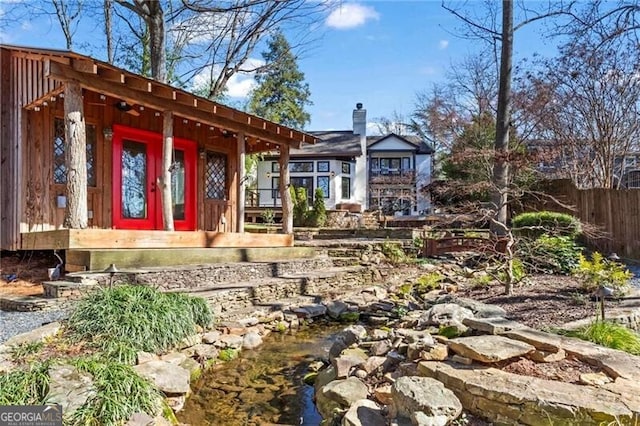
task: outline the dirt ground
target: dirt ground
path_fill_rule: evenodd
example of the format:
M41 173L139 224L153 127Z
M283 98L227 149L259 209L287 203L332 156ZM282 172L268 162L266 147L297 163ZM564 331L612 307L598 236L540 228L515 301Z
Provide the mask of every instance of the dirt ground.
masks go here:
M41 283L47 280L47 268L55 267L58 262L51 252L28 252L22 253L6 252L2 252L0 259L0 295L6 294L21 295L41 295L43 290Z
M460 292L461 296L469 297L483 302L500 306L507 311L510 318L534 328L541 329L559 326L568 322L595 316L598 306L595 301L581 290L579 282L574 277L550 275L534 275L526 278L524 282L516 285L511 296L504 295L504 288L500 285L471 289L464 289ZM615 307L620 303L614 300L607 300L605 305L607 309Z

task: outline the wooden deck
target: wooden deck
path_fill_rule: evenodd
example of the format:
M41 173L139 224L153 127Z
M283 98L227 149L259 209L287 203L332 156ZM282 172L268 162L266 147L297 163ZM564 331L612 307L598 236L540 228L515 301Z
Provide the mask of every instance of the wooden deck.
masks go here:
M69 229L61 229L52 231L21 233L21 250L45 250L92 249L129 249L174 248L249 248L272 247L293 247L293 235L285 234L228 233L209 231L175 231L141 230L85 229L81 230Z

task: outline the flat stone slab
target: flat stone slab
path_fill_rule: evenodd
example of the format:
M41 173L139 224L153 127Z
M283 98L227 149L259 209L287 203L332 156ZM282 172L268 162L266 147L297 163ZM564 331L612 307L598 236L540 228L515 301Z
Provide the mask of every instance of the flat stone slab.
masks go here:
M500 317L492 317L490 318L466 318L462 321L464 325L474 330L484 332L490 334L503 334L508 331L528 328L528 327L520 323Z
M137 373L146 378L156 385L158 389L167 394L184 394L190 392L190 372L181 366L165 361L151 361L144 364L133 366Z
M53 322L40 327L39 327L28 332L13 336L3 343L3 346L9 347L29 343L33 343L42 341L47 338L56 335L60 331L61 325L59 322Z
M608 348L596 345L590 342L574 338L551 334L531 329L523 329L507 332L505 336L528 343L536 347L537 349L549 352L557 352L561 349L570 355L590 364L595 365L601 368L610 376L614 378L620 377L632 380L640 380L640 357L618 350Z
M481 416L498 423L509 424L539 425L543 424L590 425L613 424L637 424L640 420L640 395L636 393L619 394L600 387L586 386L553 381L509 373L493 368L474 368L459 366L441 362L425 361L418 364L418 373L424 376L434 378L440 381L457 395L465 409L473 414Z
M85 403L87 399L93 396L96 392L92 377L89 373L81 373L74 367L70 365L64 364L50 367L49 372L50 379L49 386L50 389L48 403L55 404L60 404L64 414L72 413Z
M448 342L449 348L461 356L485 363L491 363L509 359L525 355L535 351L535 347L530 344L510 339L506 337L494 335L487 335L485 336L478 336L464 337L452 339Z

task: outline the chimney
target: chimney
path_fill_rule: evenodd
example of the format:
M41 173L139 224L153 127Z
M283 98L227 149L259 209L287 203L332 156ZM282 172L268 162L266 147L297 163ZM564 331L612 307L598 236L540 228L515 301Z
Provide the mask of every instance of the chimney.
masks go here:
M363 107L363 103L356 103L356 109L353 110L353 133L356 135L366 136L366 111Z

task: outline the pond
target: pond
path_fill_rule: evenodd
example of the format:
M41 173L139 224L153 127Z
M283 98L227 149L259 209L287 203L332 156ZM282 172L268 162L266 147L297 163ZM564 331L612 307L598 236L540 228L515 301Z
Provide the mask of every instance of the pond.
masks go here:
M206 372L193 387L193 394L177 417L180 422L193 425L218 425L222 426L243 425L267 425L271 424L317 426L322 419L316 409L313 400L313 387L305 384L302 379L307 372L309 363L321 357L327 357L333 336L345 326L335 323L315 323L295 332L285 333L272 333L258 349L241 353L240 357L215 367Z

